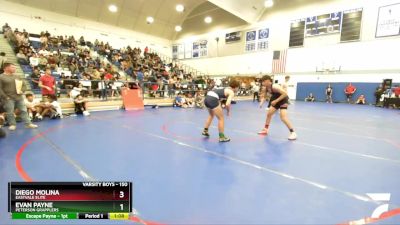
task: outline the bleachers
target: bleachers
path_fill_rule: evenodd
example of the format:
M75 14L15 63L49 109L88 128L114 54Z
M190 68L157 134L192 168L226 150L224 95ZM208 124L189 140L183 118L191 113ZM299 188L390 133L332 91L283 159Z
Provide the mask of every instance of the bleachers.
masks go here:
M77 59L77 67L74 73L68 68L53 68L52 73L58 84L56 85L60 88L63 81L62 73L68 77L72 75L77 75L80 80L83 74L90 62L95 64L97 72L104 67L111 73L116 70L120 75L120 79L116 81L133 82L139 82L136 78L127 75L122 67L122 60L135 58L136 61L129 61L132 65L126 72L135 70L134 65L142 66L140 70L144 73L146 68L150 70L148 80L141 81L143 89L143 95L145 99L145 104L171 106L173 101L173 97L178 93L190 93L194 94L196 90L201 90L210 86L210 80L206 80L205 85L200 85L195 82L195 79L190 79L190 83L182 83L180 88L171 91L170 87L161 89L157 80L157 76L162 78L164 87L168 87L168 77L164 77L165 73L161 73L161 69L165 67L167 62L172 63L172 59L161 55L161 58L158 53L152 50L147 55L140 54L140 58L136 57L137 53L135 49L141 52L141 49L128 47L123 51L120 49L114 49L106 45L95 45L88 41L80 43L79 40L68 39L57 43L58 39L54 39L49 38L49 43L46 50L51 53L55 53L60 61L66 59L69 66L73 58ZM108 97L111 101L101 101L93 96L89 96L89 110L114 109L119 108L122 104L120 97ZM73 110L73 101L69 98L67 89L61 88L57 94L61 97L59 100L62 104L62 108L67 112ZM22 72L27 78L28 83L31 87L35 86L29 76L34 72L28 60L18 59L17 61L20 65ZM40 40L41 35L35 34L30 34L29 41L30 46L36 54L42 50L42 44ZM187 66L180 69L184 76L193 70ZM171 65L166 68L170 68L170 76L177 76L180 74L175 74L176 70ZM38 97L41 97L41 91L37 88L32 88L32 92ZM109 87L107 91L108 94L115 91L119 91L119 89L112 89ZM110 66L98 64L103 61L104 60L108 61ZM120 54L121 60L114 60L115 54ZM14 43L9 44L16 50L19 48ZM89 57L88 61L84 63L81 62L84 57ZM131 49L131 58L127 54L127 49ZM99 82L91 77L92 80L84 82ZM155 67L156 73L151 73L152 67ZM70 50L71 46L76 49L72 52ZM159 66L152 62L160 62ZM190 71L182 71L187 68ZM78 83L84 83L81 79ZM148 66L143 64L149 62ZM109 52L104 50L109 48ZM93 84L89 85L93 89ZM96 90L90 92L100 92ZM45 68L41 67L42 71Z

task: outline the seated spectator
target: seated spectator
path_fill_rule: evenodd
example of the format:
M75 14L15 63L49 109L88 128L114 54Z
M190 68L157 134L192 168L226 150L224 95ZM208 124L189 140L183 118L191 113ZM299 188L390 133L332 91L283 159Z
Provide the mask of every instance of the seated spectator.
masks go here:
M29 62L32 68L33 67L37 67L39 64L39 58L36 53L34 54L29 58Z
M347 102L350 103L351 103L352 97L353 95L356 91L357 90L355 86L353 86L350 82L347 87L346 85L346 87L344 91L347 98Z
M360 104L365 105L366 103L365 96L364 95L360 95L357 100L356 103L356 104Z
M75 109L75 113L78 114L83 114L85 116L89 116L90 114L87 109L88 109L87 104L87 100L83 98L83 96L79 94L75 97L74 101Z
M205 99L204 94L204 93L200 91L196 93L195 100L195 104L196 108L201 108L201 109L205 107L204 100Z
M173 107L178 107L187 108L188 106L186 102L186 100L182 95L180 92L176 97L174 102Z
M42 120L43 118L41 114L42 110L43 112L43 107L39 99L35 99L34 96L34 95L29 93L25 95L26 99L25 100L25 105L26 105L29 117L31 120L32 121Z
M187 106L191 108L195 107L195 101L192 95L192 94L189 93L187 99L186 97L186 102Z
M27 60L27 58L22 49L20 49L18 53L16 55L17 58Z
M44 55L40 54L39 57L39 65L40 69L44 70L47 66L47 62L48 63L46 56L45 58Z
M7 62L6 54L4 52L0 52L0 73L1 75L4 71L3 69L3 65L6 61Z
M42 116L48 116L52 119L63 118L62 110L60 105L57 101L57 97L54 95L48 95L45 99L44 108L45 108L43 111Z
M38 54L40 55L44 55L42 56L46 57L51 53L45 48L47 47L43 47L39 50Z
M57 57L55 57L51 52L47 59L47 62L51 69L52 70L57 70L58 66L57 65L58 61L57 63Z
M305 99L306 102L315 102L315 98L311 92Z

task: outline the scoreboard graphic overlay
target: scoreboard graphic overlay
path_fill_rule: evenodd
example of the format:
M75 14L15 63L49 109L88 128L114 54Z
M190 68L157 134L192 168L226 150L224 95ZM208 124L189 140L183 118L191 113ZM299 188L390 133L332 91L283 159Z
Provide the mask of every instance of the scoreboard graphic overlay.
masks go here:
M106 219L127 220L132 210L132 182L99 182L10 182L8 185L8 210L11 214L11 219L25 219L29 220L40 219L56 219L60 220L67 219Z

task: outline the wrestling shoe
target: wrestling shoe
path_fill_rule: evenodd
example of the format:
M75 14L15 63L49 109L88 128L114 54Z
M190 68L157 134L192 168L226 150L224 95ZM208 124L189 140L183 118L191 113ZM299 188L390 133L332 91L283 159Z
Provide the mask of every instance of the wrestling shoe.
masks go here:
M204 130L202 133L202 135L206 137L210 137L210 136L209 132Z
M297 134L295 132L291 132L288 138L288 140L296 140L297 138Z
M220 137L219 140L219 142L229 142L230 140L230 138L226 137Z
M264 128L259 132L258 133L258 134L263 135L267 135L268 133L268 129Z

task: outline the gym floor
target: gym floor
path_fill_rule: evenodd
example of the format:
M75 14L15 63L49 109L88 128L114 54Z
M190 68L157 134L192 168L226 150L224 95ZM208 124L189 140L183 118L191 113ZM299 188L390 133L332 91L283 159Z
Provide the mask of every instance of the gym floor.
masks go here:
M146 109L142 111L119 111L93 112L90 117L70 117L60 120L47 120L40 122L37 130L24 129L22 124L18 124L18 129L11 133L6 129L8 136L0 141L0 224L38 224L38 221L12 221L7 212L7 181L81 181L90 180L113 181L132 181L134 188L134 207L139 216L131 220L145 224L345 224L362 219L367 223L400 224L400 135L399 111L358 105L295 102L289 106L289 117L294 125L299 140L287 141L288 131L276 114L272 120L269 136L260 136L256 134L262 128L266 117L265 109L258 108L258 103L243 101L233 105L232 116L226 119L226 135L233 140L227 143L219 143L215 119L210 129L211 137L207 139L200 136L207 114L206 110L170 108ZM369 198L366 193L391 193L390 201L383 203ZM389 211L376 220L370 218L376 207L389 203ZM39 221L48 224L83 224L78 221ZM84 221L93 224L114 224L122 222L108 221Z

